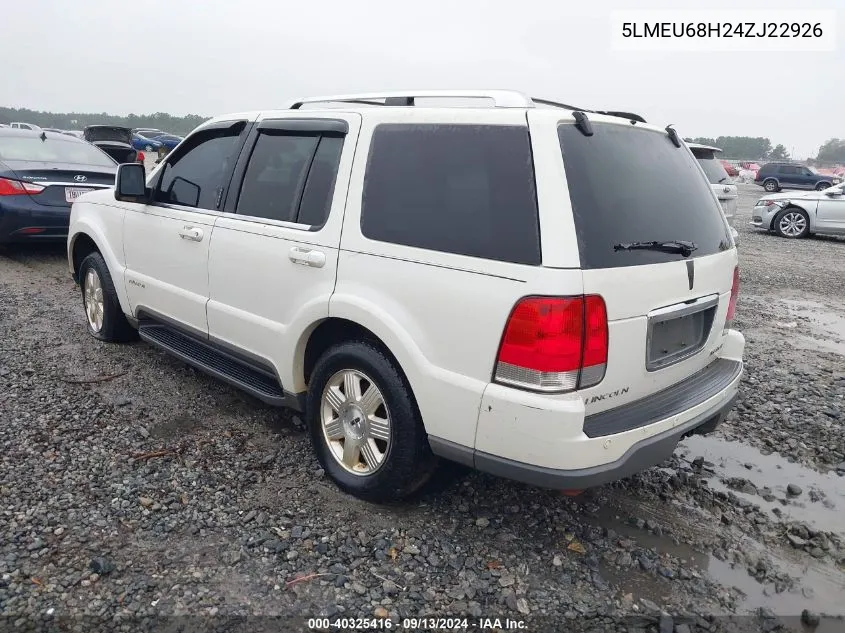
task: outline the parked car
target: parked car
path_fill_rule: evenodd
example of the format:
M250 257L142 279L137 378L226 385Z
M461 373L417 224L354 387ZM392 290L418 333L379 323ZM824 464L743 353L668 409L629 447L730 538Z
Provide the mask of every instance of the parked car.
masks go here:
M720 159L720 162L724 168L729 177L733 178L739 176L739 170L736 165L733 164L729 161L724 159Z
M136 128L132 130L134 133L147 138L154 138L165 134L167 133L163 131L155 128Z
M17 129L29 130L32 131L41 129L40 127L34 124L27 123L21 122L12 122L8 125L12 128Z
M285 110L217 117L196 128L147 178L142 164L120 165L115 190L90 193L74 203L67 249L72 274L81 287L88 333L104 342L140 338L268 403L303 410L321 467L344 491L377 501L401 498L417 490L433 472L437 456L534 485L578 490L631 474L668 458L683 435L711 432L733 407L743 367L744 337L732 327L739 285L738 258L718 203L677 133L632 118L540 104L515 91L445 91L305 99ZM412 107L422 97L486 98L490 107Z
M768 192L777 192L784 188L798 189L822 190L842 181L841 177L822 175L804 165L785 162L772 162L765 164L759 169L755 178L755 183L761 186Z
M738 190L736 185L730 181L730 177L720 160L715 157L715 153L723 151L719 148L689 142L687 145L703 169L713 191L720 203L727 220L732 225L736 215L738 199Z
M3 128L0 132L0 243L56 239L64 240L67 236L71 203L84 193L113 186L117 165L113 159L87 142L64 135L48 132Z
M804 192L783 192L764 196L754 205L751 225L777 233L780 237L792 238L802 238L818 233L837 235L845 235L845 183L841 183L823 190Z
M183 139L183 137L167 134L157 136L154 140L158 141L163 147L169 151L175 148Z
M132 136L132 145L137 150L142 150L148 152L158 151L162 145L159 141L143 136L136 132Z
M83 135L85 140L97 146L119 163L136 162L138 155L132 144L132 136L130 128L110 125L91 125L84 128Z

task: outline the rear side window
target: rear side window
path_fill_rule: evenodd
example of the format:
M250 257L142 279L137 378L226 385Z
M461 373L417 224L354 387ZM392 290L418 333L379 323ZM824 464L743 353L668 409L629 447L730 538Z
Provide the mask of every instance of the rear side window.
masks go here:
M684 259L681 254L646 250L619 250L619 246L636 242L691 240L696 246L694 257L713 254L730 248L730 241L719 206L689 153L673 145L666 134L628 125L593 123L594 135L585 137L573 124L561 124L558 129L573 212L582 268L591 269L620 267L659 263Z
M536 265L541 262L538 213L530 141L527 128L519 126L409 124L381 124L374 131L364 185L361 224L362 234L370 239L437 251L516 263Z
M784 165L779 167L779 173L785 175L796 175L801 172L797 167L788 165Z
M294 134L262 131L257 140L246 169L237 204L237 213L251 216L318 226L322 226L328 215L344 138L314 134Z

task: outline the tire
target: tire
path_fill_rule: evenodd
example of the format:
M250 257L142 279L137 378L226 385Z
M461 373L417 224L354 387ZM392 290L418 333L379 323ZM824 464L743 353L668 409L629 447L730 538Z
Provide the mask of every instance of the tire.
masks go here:
M809 236L809 215L804 211L796 207L788 207L778 213L773 222L773 227L775 231L779 236L790 239L799 239Z
M815 190L818 191L822 191L830 187L831 185L830 183L824 182L820 182L815 186Z
M318 359L310 378L306 399L306 415L313 448L323 469L343 491L359 498L378 503L387 503L400 500L414 493L428 481L438 463L429 446L421 417L409 385L397 364L377 346L367 341L358 340L341 343L330 348Z
M763 186L764 190L771 193L778 192L780 188L776 180L770 179L764 180Z
M85 257L80 265L79 272L80 288L82 292L83 307L86 317L86 326L90 335L99 340L110 342L125 342L133 340L137 337L137 333L128 322L120 306L108 268L101 254L94 252Z

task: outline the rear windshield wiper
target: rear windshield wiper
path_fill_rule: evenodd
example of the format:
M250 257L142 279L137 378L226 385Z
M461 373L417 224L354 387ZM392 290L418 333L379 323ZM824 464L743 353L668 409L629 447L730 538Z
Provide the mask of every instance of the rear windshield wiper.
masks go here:
M670 253L678 253L688 258L697 248L694 242L677 240L673 241L655 241L643 242L621 243L614 245L614 251L631 250L652 250Z

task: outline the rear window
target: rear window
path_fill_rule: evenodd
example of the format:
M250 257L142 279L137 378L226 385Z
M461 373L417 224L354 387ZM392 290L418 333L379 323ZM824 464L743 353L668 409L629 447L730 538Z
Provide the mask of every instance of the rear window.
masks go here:
M115 167L116 162L98 148L85 142L74 140L65 136L48 136L43 142L39 136L0 136L0 160L45 162L52 163L65 163L94 166Z
M614 246L639 242L682 240L694 242L697 248L693 257L713 254L730 248L730 240L719 206L689 153L673 145L666 134L628 125L593 123L594 135L585 137L573 124L561 124L558 129L572 206L582 269L610 268L660 263L684 259L682 255L651 250L616 250Z
M710 183L715 184L720 184L726 182L730 177L719 159L717 159L713 150L692 149L692 152L703 169Z
M381 124L374 131L364 186L361 223L362 233L370 239L437 251L537 266L541 262L537 203L528 129L523 126L408 124Z

